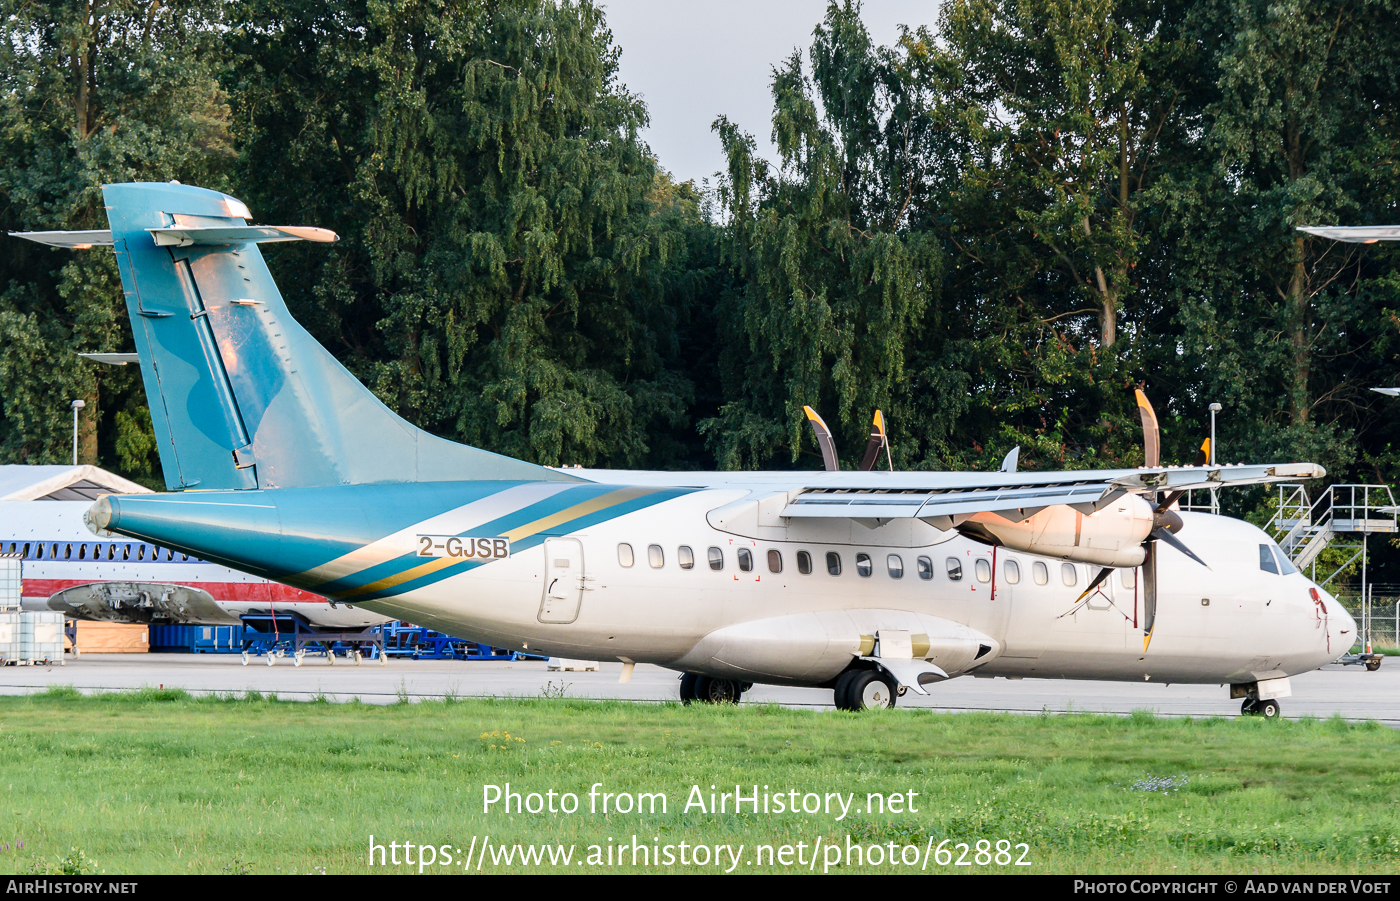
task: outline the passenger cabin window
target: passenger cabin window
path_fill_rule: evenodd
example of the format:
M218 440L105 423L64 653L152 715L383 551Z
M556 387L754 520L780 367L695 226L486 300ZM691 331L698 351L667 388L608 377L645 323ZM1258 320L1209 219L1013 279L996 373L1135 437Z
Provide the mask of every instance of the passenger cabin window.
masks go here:
M842 562L839 554L835 552L828 552L826 555L826 564L829 574L833 576L839 576L842 571Z
M1004 564L1004 577L1006 582L1013 585L1019 583L1021 577L1019 563L1013 559L1007 559Z
M86 544L79 544L78 559L82 560L86 558Z
M780 573L782 570L782 559L781 552L776 549L771 549L767 551L767 559L768 567L771 573Z
M1266 544L1259 544L1259 561L1261 570L1275 574L1279 574L1279 570L1270 546Z
M633 566L635 561L633 549L631 545L626 543L619 543L617 550L618 563L625 568L629 568Z
M664 564L664 554L662 548L658 545L653 545L648 546L648 559L649 565L653 568L661 568Z
M977 558L975 561L975 569L977 581L984 583L990 582L992 573L990 560L986 558Z
M1032 573L1035 584L1040 585L1046 585L1048 582L1048 568L1044 562L1037 561L1032 564Z
M751 551L746 548L739 548L737 551L737 559L740 570L744 572L749 572L753 570L753 557Z
M872 574L873 568L872 562L870 556L864 553L858 553L856 556L856 563L858 575L862 577L868 577Z
M1136 569L1128 568L1119 569L1120 579L1120 583L1124 589L1133 589L1136 585Z
M709 568L714 571L721 571L724 566L724 559L722 550L716 546L708 548L707 556Z
M1061 566L1062 572L1062 581L1065 586L1071 587L1077 584L1077 572L1076 567L1072 564L1066 563Z
M692 549L688 546L680 546L678 549L678 563L680 568L684 570L691 570L694 566L694 555Z
M904 572L904 565L901 557L897 555L889 555L887 558L887 569L889 576L893 579L902 579Z
M950 557L946 559L946 570L950 581L960 581L962 578L962 569L960 560L958 558Z
M137 556L138 561L141 561L145 559L146 546L143 544L138 545Z
M797 555L797 563L799 572L804 575L811 574L813 569L811 557L807 551L799 551Z
M918 575L921 580L931 580L933 577L933 566L931 558L923 556L917 557L917 565Z

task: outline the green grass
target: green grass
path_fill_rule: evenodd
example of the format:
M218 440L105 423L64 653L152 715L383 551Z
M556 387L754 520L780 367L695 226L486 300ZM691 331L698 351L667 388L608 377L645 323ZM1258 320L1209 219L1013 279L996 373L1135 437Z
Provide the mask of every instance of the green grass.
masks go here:
M859 715L766 707L689 708L564 699L426 702L379 707L355 703L288 703L269 698L193 698L175 689L88 697L61 688L30 697L0 698L0 812L0 870L11 873L60 868L118 873L367 872L368 837L467 848L475 835L496 842L577 843L582 858L590 845L613 842L745 844L740 871L803 869L751 862L755 846L824 842L927 847L929 839L970 842L1004 840L1029 845L1027 872L1392 872L1400 856L1400 734L1385 727L1341 721L1183 720L1151 716L935 714L907 709ZM832 816L683 811L692 784L732 790L735 783L781 791L854 793L853 812L841 823ZM575 815L482 812L483 785L509 782L513 790L576 792L583 806ZM596 781L612 792L665 791L668 814L589 814L587 792ZM916 793L917 814L855 813L870 793ZM930 859L929 872L1013 870L995 865L940 868ZM1144 791L1148 779L1172 780L1166 791Z

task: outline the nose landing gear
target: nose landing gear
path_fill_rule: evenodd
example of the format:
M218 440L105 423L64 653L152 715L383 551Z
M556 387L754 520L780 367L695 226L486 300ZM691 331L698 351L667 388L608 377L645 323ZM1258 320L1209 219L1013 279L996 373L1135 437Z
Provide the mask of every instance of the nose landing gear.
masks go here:
M1248 716L1261 716L1267 719L1278 719L1281 714L1281 707L1275 699L1267 699L1261 700L1248 697L1243 703L1241 710L1241 715Z

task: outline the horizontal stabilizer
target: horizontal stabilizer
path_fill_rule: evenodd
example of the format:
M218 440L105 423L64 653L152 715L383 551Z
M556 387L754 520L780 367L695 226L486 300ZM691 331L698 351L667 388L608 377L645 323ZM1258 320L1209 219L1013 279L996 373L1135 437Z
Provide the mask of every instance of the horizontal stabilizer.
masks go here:
M108 229L97 230L61 231L15 232L8 233L12 236L51 246L75 249L88 249L95 246L113 246L112 232Z
M199 245L220 246L254 243L263 243L305 240L320 243L335 243L339 237L330 230L312 227L276 226L235 226L231 227L180 227L147 229L154 239L157 246L172 246L179 247ZM107 243L112 243L109 236Z
M1349 243L1374 243L1380 241L1391 241L1400 240L1400 226L1359 226L1355 227L1301 227L1297 230L1316 236Z
M125 365L129 363L140 363L139 354L135 353L77 353L78 356L97 362L112 365Z

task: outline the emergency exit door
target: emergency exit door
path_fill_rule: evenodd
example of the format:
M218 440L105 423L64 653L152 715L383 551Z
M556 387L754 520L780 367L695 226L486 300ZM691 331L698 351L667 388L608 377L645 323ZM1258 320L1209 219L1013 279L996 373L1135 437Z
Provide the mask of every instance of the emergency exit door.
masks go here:
M563 624L572 623L577 619L581 604L584 582L582 544L577 538L548 538L544 545L545 558L543 599L538 616L539 622Z

